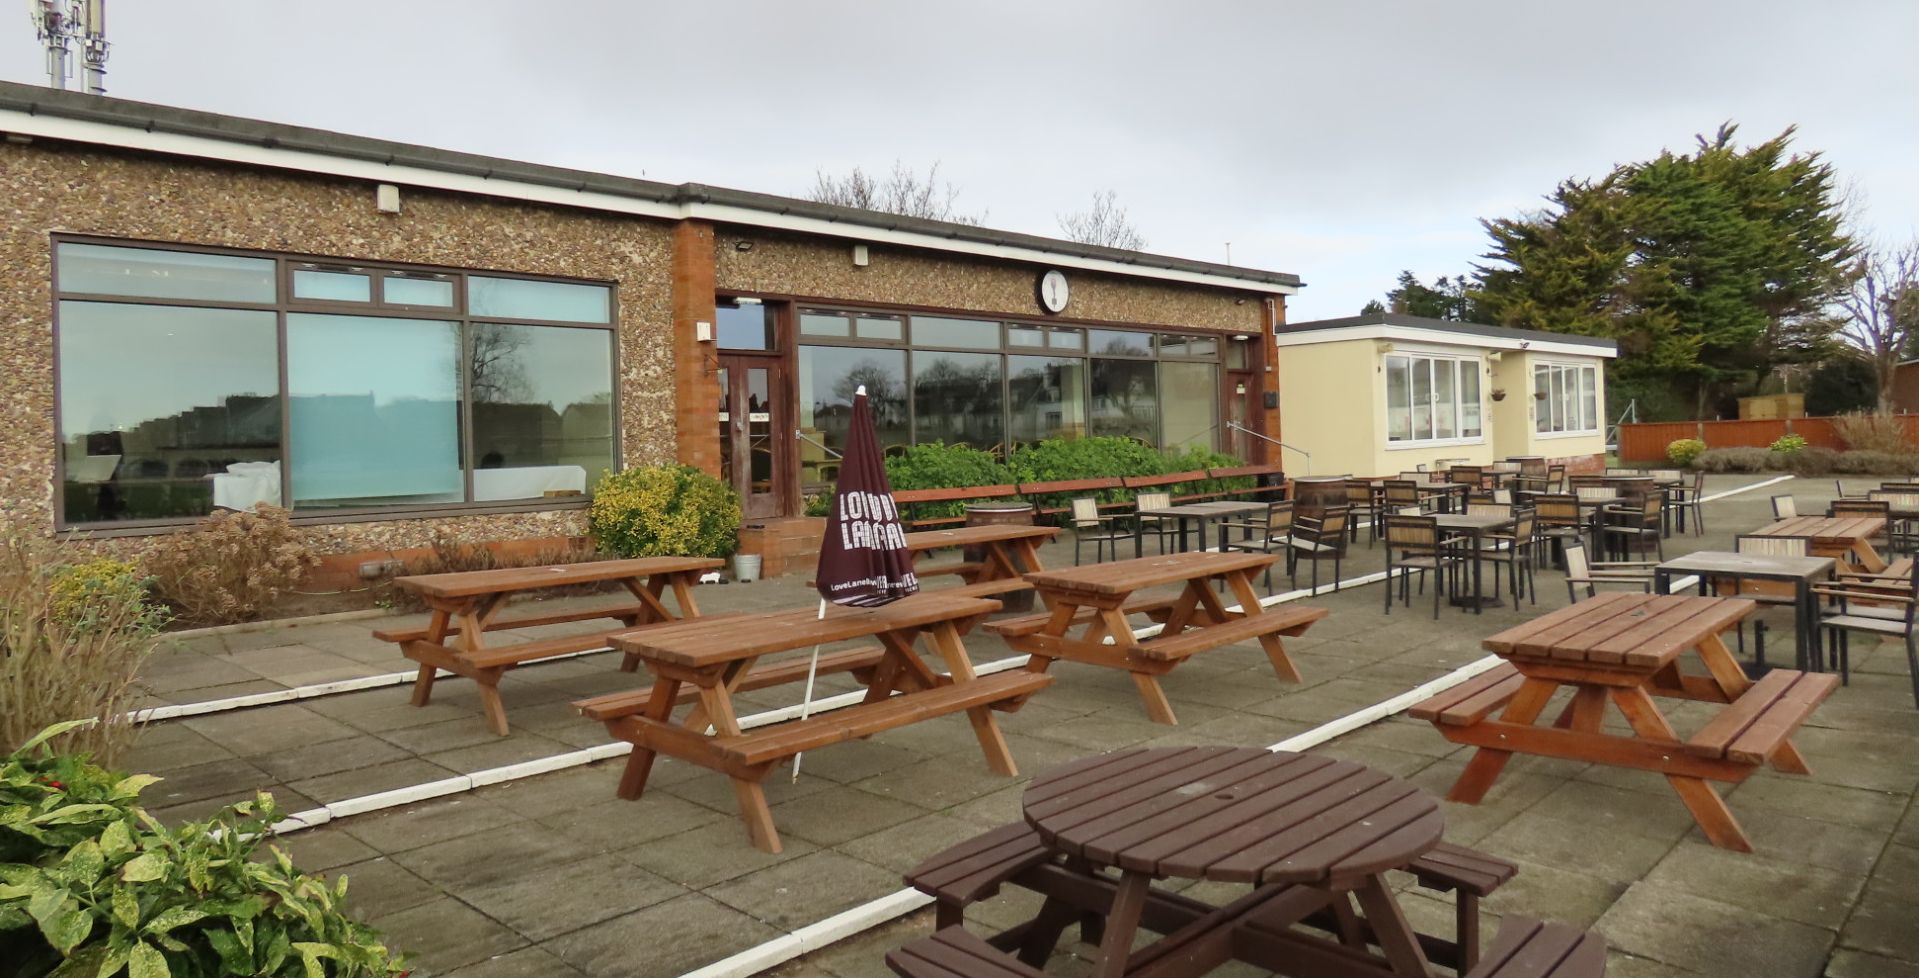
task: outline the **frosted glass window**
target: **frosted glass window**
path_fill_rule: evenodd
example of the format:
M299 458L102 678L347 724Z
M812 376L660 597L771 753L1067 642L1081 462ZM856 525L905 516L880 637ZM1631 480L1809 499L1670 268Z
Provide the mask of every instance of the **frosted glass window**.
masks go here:
M424 306L438 308L451 308L454 303L454 283L449 280L389 275L383 279L383 301L390 305Z
M1482 406L1480 391L1480 370L1478 361L1460 361L1459 366L1459 389L1460 433L1462 437L1479 437L1483 435Z
M1162 417L1162 447L1169 450L1193 448L1215 449L1219 399L1217 366L1205 363L1167 362L1160 364L1160 394Z
M1455 437L1456 405L1455 379L1456 361L1437 359L1430 362L1433 374L1434 438L1445 439Z
M460 338L456 323L404 319L291 313L287 315L287 377L292 489L296 510L459 502L464 499L460 420Z
M269 259L63 242L57 249L57 287L61 292L248 303L276 302L275 262Z
M899 317L885 317L863 316L857 319L856 327L857 335L863 339L891 341L900 341L903 337L903 323Z
M999 324L995 322L916 316L912 318L912 344L918 347L951 347L997 349L1001 345Z
M473 316L587 323L610 323L611 291L604 286L530 280L468 276L469 311Z
M1389 441L1404 441L1413 438L1411 415L1411 367L1408 358L1401 356L1388 356L1385 362L1387 382L1387 420Z
M331 301L370 302L372 297L371 277L365 274L312 270L294 270L293 275L293 290L295 298Z

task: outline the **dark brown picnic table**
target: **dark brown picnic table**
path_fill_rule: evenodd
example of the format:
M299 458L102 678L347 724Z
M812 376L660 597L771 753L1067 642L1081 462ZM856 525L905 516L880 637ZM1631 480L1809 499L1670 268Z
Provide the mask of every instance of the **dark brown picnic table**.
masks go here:
M393 583L421 598L433 612L426 627L377 630L374 637L397 644L406 657L421 663L410 702L419 707L428 704L438 668L472 679L478 684L483 714L492 732L504 736L510 731L497 686L504 671L526 662L606 648L609 633L648 624L698 616L692 590L701 574L722 567L718 559L687 557L648 558L400 577ZM507 616L500 615L513 597L554 588L608 582L620 583L634 600ZM484 638L489 632L598 619L616 619L618 627L603 627L575 635L510 645L488 645ZM620 668L633 672L638 660L628 655ZM677 612L663 602L670 589Z
M1709 780L1740 783L1767 762L1783 773L1808 774L1806 763L1788 738L1837 685L1838 677L1777 668L1756 682L1749 679L1719 637L1757 609L1745 599L1633 594L1620 591L1573 604L1487 638L1481 644L1506 662L1412 707L1410 716L1431 721L1449 741L1479 747L1447 797L1457 802L1478 803L1516 752L1646 770L1663 774L1714 846L1751 852L1751 844ZM1690 737L1682 737L1659 710L1655 696L1719 703L1727 706ZM1632 729L1630 737L1603 731L1602 726L1608 702L1618 709ZM1542 727L1538 722L1562 686L1573 693L1556 720ZM1706 675L1682 671L1680 657L1695 650Z
M827 605L823 617L815 608L705 619L651 627L615 636L614 645L644 660L655 679L653 687L575 702L582 714L604 722L612 735L635 744L619 784L618 797L635 800L643 793L656 755L664 753L730 776L750 839L759 849L778 853L782 848L760 783L778 763L794 755L936 717L965 711L991 770L1012 777L1017 768L991 711L1013 709L1052 680L1049 676L1017 669L979 677L961 640L960 625L996 610L997 601L933 592L868 609ZM877 639L879 646L838 651L820 656L820 672L853 672L866 686L864 701L857 705L744 730L733 705L734 692L804 680L810 659L806 655L760 667L763 656L863 638ZM917 645L923 640L945 665L946 674L936 673L922 661ZM674 708L690 701L696 704L688 715L675 720Z
M1128 671L1152 720L1170 725L1178 721L1157 679L1191 656L1237 642L1258 640L1280 679L1296 683L1302 679L1284 649L1281 636L1297 636L1329 613L1322 607L1288 604L1264 608L1250 578L1278 559L1276 555L1246 552L1190 552L1031 573L1025 576L1051 608L1050 612L989 623L986 628L1001 635L1014 650L1029 654L1028 669L1044 673L1057 658ZM1163 624L1159 635L1142 640L1137 638L1127 616L1144 615ZM1137 591L1174 584L1183 586L1175 596L1134 598ZM1222 580L1239 603L1239 610L1229 610L1212 587Z

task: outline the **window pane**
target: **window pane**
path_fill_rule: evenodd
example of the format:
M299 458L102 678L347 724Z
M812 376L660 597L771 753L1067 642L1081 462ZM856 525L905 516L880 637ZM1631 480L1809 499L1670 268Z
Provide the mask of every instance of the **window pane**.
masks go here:
M963 444L989 451L1001 451L1003 438L1003 414L1001 376L1002 357L996 354L954 353L915 351L912 358L914 381L915 443L941 442Z
M1455 371L1457 362L1449 359L1433 359L1431 363L1434 378L1435 438L1456 438L1456 408Z
M1249 343L1245 341L1230 341L1226 344L1225 359L1226 364L1229 368L1240 369L1248 369L1250 357Z
M771 309L759 303L743 304L720 303L716 308L716 339L718 347L726 349L773 350L774 338L774 317Z
M589 491L614 464L611 333L604 330L475 323L470 328L468 365L475 461L472 497L477 501L536 498Z
M851 337L851 322L843 315L807 312L801 315L801 333L805 335L827 337Z
M1480 366L1478 361L1460 361L1459 370L1460 436L1465 437L1480 437L1482 433L1482 404L1480 392Z
M409 305L442 308L451 308L454 303L454 285L451 279L389 275L383 279L383 302L392 305Z
M1217 365L1206 363L1165 362L1160 365L1163 446L1168 449L1195 447L1214 449L1218 441L1216 434L1219 400Z
M1008 388L1011 444L1018 445L1050 438L1077 438L1086 435L1086 361L1081 358L1014 356L1008 358Z
M293 293L296 298L330 301L371 302L371 277L365 274L310 270L294 270L293 275Z
M1534 369L1535 415L1535 429L1537 433L1550 432L1550 371L1548 367L1539 366Z
M1586 367L1579 370L1581 405L1581 430L1597 430L1601 424L1598 414L1596 399L1596 372L1594 368Z
M1408 358L1401 356L1388 356L1386 360L1387 382L1386 396L1388 433L1389 441L1402 441L1411 439L1411 376Z
M856 329L857 334L860 338L873 340L900 341L903 337L903 320L899 317L885 317L864 316L857 318Z
M1134 356L1151 357L1151 334L1146 333L1110 330L1090 330L1092 352L1101 355Z
M1044 330L1032 327L1009 326L1007 330L1007 346L1012 347L1041 347L1046 344L1047 338Z
M206 516L217 503L243 509L259 503L280 504L280 412L276 315L266 311L221 310L108 303L61 302L58 345L65 518L69 523Z
M1560 430L1573 431L1579 429L1578 388L1577 369L1561 367L1559 371L1562 384L1561 410L1557 420Z
M1085 336L1082 331L1075 329L1056 329L1048 330L1048 347L1055 349L1083 350L1085 346Z
M1158 404L1155 363L1143 361L1093 360L1091 370L1090 434L1096 435L1130 437L1149 445L1158 445Z
M859 385L866 385L881 448L908 444L904 351L802 345L799 351L798 426L808 437L826 444L835 451L843 451L854 394ZM815 489L832 478L824 468L808 469L808 450L803 449L802 483ZM819 465L837 466L829 455Z
M915 316L912 320L912 342L917 347L954 347L996 349L1001 345L999 324L995 322Z
M1211 358L1217 356L1218 342L1216 338L1203 336L1160 335L1159 339L1160 351L1163 356L1202 358Z
M476 316L589 323L610 323L610 289L604 286L477 276L468 276L469 312Z
M1432 400L1431 361L1421 358L1411 358L1412 389L1411 406L1413 440L1432 438Z
M286 317L291 473L296 509L308 509L457 502L464 498L460 442L460 342L456 323L369 317L291 314Z
M57 250L58 287L61 291L110 295L262 303L276 301L275 261L268 259L83 244L61 244Z
M1562 368L1554 367L1551 370L1551 386L1549 400L1551 404L1552 422L1551 430L1555 432L1564 431L1566 415L1565 373Z

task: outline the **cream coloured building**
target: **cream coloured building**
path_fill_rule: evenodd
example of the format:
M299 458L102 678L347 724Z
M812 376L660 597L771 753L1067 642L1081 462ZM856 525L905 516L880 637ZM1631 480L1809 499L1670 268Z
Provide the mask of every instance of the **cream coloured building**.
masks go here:
M1614 341L1385 313L1283 325L1275 334L1286 468L1291 475L1387 475L1448 462L1482 464L1513 457L1542 456L1575 472L1603 467L1605 425L1604 362L1618 355Z

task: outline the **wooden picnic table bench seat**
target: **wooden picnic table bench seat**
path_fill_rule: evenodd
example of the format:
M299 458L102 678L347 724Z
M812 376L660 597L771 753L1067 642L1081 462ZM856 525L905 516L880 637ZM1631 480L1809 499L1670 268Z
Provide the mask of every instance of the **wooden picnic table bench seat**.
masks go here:
M1046 978L1039 969L1020 961L960 927L944 927L931 935L911 942L886 954L884 959L888 967L902 978Z
M1836 688L1840 677L1833 674L1812 674L1795 670L1773 669L1684 743L1686 752L1692 755L1758 765L1766 763L1787 739Z
M855 648L822 653L817 664L817 675L850 672L862 682L867 682L886 653L881 646L863 646ZM780 662L755 666L732 687L735 692L757 690L804 680L811 665L811 656L800 656ZM651 689L636 689L594 697L574 704L581 714L591 719L602 721L639 712L644 709L651 695ZM696 703L700 697L696 687L680 690L675 700L676 704Z
M746 768L773 763L802 752L862 738L911 723L983 706L1010 710L1027 697L1050 684L1052 677L1027 671L1011 670L904 696L898 696L843 708L737 735L716 738L714 744L725 757ZM644 720L636 715L626 721Z
M582 608L549 610L522 614L497 616L485 623L483 630L489 632L602 619L621 619L641 614L644 608L635 601L621 601L616 603ZM376 640L394 643L424 640L431 634L426 625L416 627L375 630L372 634Z
M1605 942L1599 935L1571 926L1510 914L1503 917L1493 946L1479 964L1466 972L1465 978L1601 978L1606 972Z
M1451 726L1469 726L1479 722L1508 703L1517 694L1525 679L1511 663L1502 663L1412 706L1407 713L1411 718Z
M1050 611L1001 620L987 624L986 629L1007 638L1034 635L1042 631L1052 616ZM1157 622L1165 622L1177 600L1171 597L1152 597L1131 600L1122 605L1119 610L1126 615L1145 615ZM1082 609L1075 614L1073 625L1079 625L1089 621L1099 613L1096 609Z
M1156 637L1142 642L1139 647L1141 654L1150 659L1165 661L1182 659L1197 653L1268 635L1298 636L1314 623L1328 616L1329 610L1322 607L1300 605L1267 610L1262 614L1247 615L1169 636Z
M945 575L955 575L963 577L979 573L987 566L981 561L960 561L941 564L930 564L913 568L916 576L923 578Z

